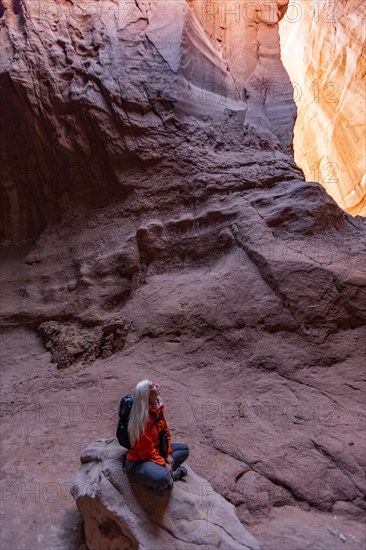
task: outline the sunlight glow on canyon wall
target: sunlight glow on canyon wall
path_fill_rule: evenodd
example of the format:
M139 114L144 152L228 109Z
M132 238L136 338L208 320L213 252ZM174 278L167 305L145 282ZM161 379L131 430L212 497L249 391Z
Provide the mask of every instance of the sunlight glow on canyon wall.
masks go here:
M294 134L295 160L303 170L307 179L319 181L342 208L353 215L366 215L365 136L365 35L366 27L365 23L366 5L362 0L321 0L307 1L291 0L285 18L280 22L281 54L282 60L294 86L294 96L298 111Z
M303 170L307 180L319 181L341 207L353 215L366 215L365 138L365 3L361 0L297 0L249 1L203 2L199 0L188 0L216 48L221 50L240 92L245 87L253 101L262 101L274 132L285 142L293 142L295 160ZM291 123L296 115L297 106L297 119L292 140Z
M236 89L223 89L219 81L214 83L207 77L203 82L203 93L216 91L224 101L231 99L248 101L249 107L246 120L257 126L270 123L271 131L281 140L282 146L292 154L293 128L296 117L296 106L293 100L293 94L289 76L281 61L279 22L286 12L288 0L253 1L249 0L236 1L232 0L223 2L215 1L189 0L188 2L204 28L214 47L218 49L228 65L228 69L233 77ZM266 122L262 119L264 110Z

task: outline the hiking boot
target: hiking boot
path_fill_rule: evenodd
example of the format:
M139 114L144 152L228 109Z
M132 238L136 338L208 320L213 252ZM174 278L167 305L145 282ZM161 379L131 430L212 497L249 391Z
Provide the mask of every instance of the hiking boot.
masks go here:
M178 466L173 472L173 480L176 481L181 479L187 475L187 469L183 466Z

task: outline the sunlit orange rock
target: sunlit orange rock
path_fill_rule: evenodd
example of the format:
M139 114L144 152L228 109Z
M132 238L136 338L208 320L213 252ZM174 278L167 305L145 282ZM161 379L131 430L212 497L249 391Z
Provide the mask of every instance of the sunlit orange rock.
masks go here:
M297 0L292 2L288 12L280 25L282 59L294 85L298 114L294 135L295 159L304 171L307 178L320 182L342 208L354 215L366 215L365 142L365 116L366 97L365 78L366 28L365 24L366 4L357 0L328 2L324 0L313 2L301 2Z

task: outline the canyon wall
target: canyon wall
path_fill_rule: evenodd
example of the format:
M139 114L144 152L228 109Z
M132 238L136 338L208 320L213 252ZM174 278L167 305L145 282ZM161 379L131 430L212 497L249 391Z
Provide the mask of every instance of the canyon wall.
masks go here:
M291 4L287 13L280 26L282 60L289 74L294 87L298 114L294 134L295 160L304 171L307 179L314 179L322 184L342 208L354 215L366 215L365 135L366 109L365 65L366 53L366 6L363 0L345 0L305 2L294 0Z
M112 195L126 198L132 190L129 180L132 173L142 175L146 166L159 162L170 154L159 128L172 125L172 119L218 120L240 111L242 120L254 127L271 141L276 140L284 152L291 153L296 107L291 94L284 98L281 93L272 94L275 82L288 89L289 79L280 60L277 2L271 2L271 9L251 10L245 2L233 17L211 13L209 4L178 2L149 3L145 2L119 4L106 0L93 4L84 0L74 3L57 0L44 4L28 0L20 3L4 0L2 4L2 56L0 69L2 130L1 139L1 158L4 168L0 189L2 208L1 240L8 244L36 237L50 223L59 221L72 204L79 208L105 204ZM210 34L223 26L226 20L225 49ZM158 131L159 137L151 138Z
M1 137L1 160L4 167L1 185L2 213L1 242L12 243L35 237L50 223L57 222L70 207L85 208L108 202L113 197L126 198L132 190L129 179L134 176L145 178L144 170L172 154L167 145L174 134L174 128L168 131L167 125L172 126L172 114L181 120L194 115L196 120L209 117L215 120L225 118L225 109L245 114L245 102L229 100L224 106L209 95L202 100L201 73L203 67L228 87L233 87L233 80L224 61L217 54L185 2L147 3L119 5L107 0L95 4L82 0L77 5L60 0L46 4L26 0L20 3L4 0L1 33L2 52L0 77L2 130ZM185 85L187 71L190 76L190 87Z
M214 90L221 95L223 102L227 97L247 100L253 114L251 120L259 126L264 115L269 121L273 132L277 135L288 152L292 154L293 129L296 111L290 79L281 61L279 33L279 22L285 15L289 0L262 0L254 2L250 0L215 2L197 0L188 0L214 46L219 49L228 64L228 68L234 78L235 88L227 89L219 82L208 79L202 85L210 92Z
M283 16L286 4L271 3L273 16L264 21L263 11L246 28L244 66L240 62L239 30L233 32L233 43L213 45L214 23L206 31L195 8L182 1L137 1L124 7L111 0L41 3L2 0L1 106L3 123L2 160L8 163L1 189L4 197L2 226L3 250L1 312L4 369L1 381L5 421L2 425L4 482L11 490L3 508L3 547L71 548L70 498L23 500L13 479L20 480L25 489L63 483L70 488L82 450L94 439L114 436L119 399L143 378L157 379L165 394L174 440L190 444L189 465L235 506L237 517L248 526L281 510L321 511L358 520L365 515L364 401L365 281L363 255L365 222L344 212L317 182L307 181L291 155L290 138L294 114L292 96L272 95L274 82L289 82L279 58L278 18ZM86 423L86 417L57 416L52 423L44 416L20 415L31 404L45 412L50 405L75 411L81 403L101 412ZM233 90L244 82L246 93L227 98L221 90ZM114 526L107 522L104 535L113 542ZM275 547L295 548L282 540ZM10 246L28 238L23 247Z

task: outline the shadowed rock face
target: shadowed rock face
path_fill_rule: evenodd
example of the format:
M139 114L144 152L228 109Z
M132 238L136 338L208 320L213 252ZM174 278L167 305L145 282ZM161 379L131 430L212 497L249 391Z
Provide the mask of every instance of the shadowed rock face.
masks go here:
M1 186L2 202L2 242L8 243L36 237L50 223L59 221L72 204L88 207L107 203L112 197L126 199L144 186L147 168L160 175L161 184L167 190L179 173L178 160L183 158L185 166L182 172L188 178L187 153L191 164L199 162L200 154L193 135L214 122L221 124L234 116L243 124L245 120L249 125L240 128L239 134L231 133L231 139L244 141L260 136L280 150L289 151L292 145L293 114L282 121L276 115L287 112L280 97L268 99L264 82L270 83L277 73L287 79L280 61L277 22L257 22L262 39L261 53L252 58L246 93L243 79L234 69L239 62L236 55L231 72L225 59L211 43L195 15L186 2L140 2L123 8L110 0L99 1L97 12L85 1L74 4L61 0L42 6L30 0L15 5L11 0L4 0L4 24L1 30L2 44L1 80L3 125L1 154L6 168ZM245 53L248 43L257 39L246 35ZM217 148L229 146L224 142L216 144ZM239 149L238 163L242 164L243 159ZM261 59L268 54L268 63Z
M366 32L365 26L366 4L359 0L336 0L332 2L292 2L288 15L280 25L282 60L295 87L298 115L294 135L295 159L303 169L307 178L319 181L340 206L353 215L366 216L365 116L366 96L364 80L365 76Z
M121 448L116 440L97 440L81 454L81 466L72 490L77 505L84 518L86 542L90 550L111 550L116 548L125 549L157 550L161 548L173 548L180 550L203 547L209 550L222 547L228 550L259 550L259 544L243 527L235 515L235 508L216 493L208 482L198 476L188 467L188 475L184 480L175 483L173 488L162 497L155 495L154 491L130 481L122 470Z
M318 183L307 182L271 125L262 106L250 100L223 104L219 94L202 95L199 82L204 69L229 83L236 82L222 57L213 47L187 5L176 1L171 11L163 10L164 2L139 3L116 18L116 3L99 2L103 15L77 14L77 22L50 12L46 23L32 12L30 0L17 4L4 1L7 22L2 30L6 52L2 76L10 107L18 126L6 123L4 153L8 161L3 225L6 242L42 235L18 249L7 247L2 274L2 321L8 331L24 327L46 338L53 356L65 369L57 373L61 380L53 381L55 365L46 366L53 392L76 385L86 399L101 399L101 409L127 393L140 378L157 376L166 393L176 435L184 435L192 450L191 465L235 506L240 520L250 523L278 506L297 506L361 517L365 510L363 372L366 309L363 251L365 236L363 220L345 214ZM21 387L9 375L3 385L20 399L46 392L41 374ZM75 441L62 429L62 447L75 455ZM98 434L114 433L114 420L97 424ZM18 442L9 423L9 458ZM89 427L80 422L78 436L90 441ZM9 371L14 363L16 349L8 352ZM78 359L92 364L74 365ZM109 522L103 531L114 531Z

